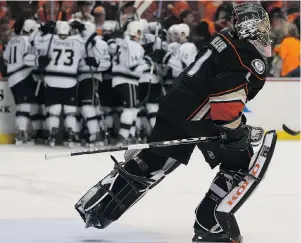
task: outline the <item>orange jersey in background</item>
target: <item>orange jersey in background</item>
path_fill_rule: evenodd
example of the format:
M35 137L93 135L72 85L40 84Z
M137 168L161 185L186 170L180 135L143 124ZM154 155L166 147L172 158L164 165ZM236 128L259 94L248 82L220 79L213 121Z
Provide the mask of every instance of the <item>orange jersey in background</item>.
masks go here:
M275 47L274 51L279 55L283 62L282 65L281 76L285 76L289 73L295 69L300 66L300 40L294 37L286 37L281 43L281 44Z
M300 13L298 12L294 12L296 13L289 14L287 17L288 22L292 22L291 23L295 21L299 16L300 18Z
M198 7L200 9L202 9L201 15L201 19L206 19L210 21L214 21L214 16L218 7L222 4L222 1L209 1L199 0Z
M50 6L49 1L39 1L38 5L38 9L37 13L40 21L45 22L50 20L51 19L50 14ZM66 10L66 15L67 20L71 18L74 1L65 1L61 4L65 4L67 5ZM57 1L55 1L55 9L53 18L55 19L59 8L59 2ZM62 11L59 13L58 20L62 20Z
M181 12L187 9L190 9L189 4L185 1L174 1L173 4L174 7L171 9L171 13L175 16L179 18L180 18L180 16Z
M265 1L265 3L267 7L267 12L269 12L274 8L281 8L285 7L283 5L283 1L279 0L280 1Z

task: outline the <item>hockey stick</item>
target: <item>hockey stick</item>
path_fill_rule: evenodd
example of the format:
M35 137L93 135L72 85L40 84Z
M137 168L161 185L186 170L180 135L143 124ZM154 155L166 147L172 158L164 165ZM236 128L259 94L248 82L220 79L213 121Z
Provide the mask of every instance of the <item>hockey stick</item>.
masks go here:
M139 20L140 19L142 15L148 7L152 4L152 0L147 0L149 1L145 1L139 5L139 4L141 1L137 1L135 2L134 7L136 10L136 12L135 13L138 19L136 20ZM137 2L139 3L137 4L136 4ZM136 5L136 9L135 7Z
M136 144L125 146L127 145L120 146L91 149L79 151L69 152L57 153L49 154L45 154L45 160L49 160L50 159L67 157L83 155L88 154L92 154L110 152L116 151L133 150L140 149L159 148L172 146L190 144L194 144L202 142L206 142L212 140L219 140L223 137L221 136L214 136L210 137L205 137L191 138L181 139L166 141L157 142L153 142L142 144Z
M284 124L283 123L283 127L282 125L284 131L290 135L295 136L299 135L300 133L300 131L294 131L289 128Z

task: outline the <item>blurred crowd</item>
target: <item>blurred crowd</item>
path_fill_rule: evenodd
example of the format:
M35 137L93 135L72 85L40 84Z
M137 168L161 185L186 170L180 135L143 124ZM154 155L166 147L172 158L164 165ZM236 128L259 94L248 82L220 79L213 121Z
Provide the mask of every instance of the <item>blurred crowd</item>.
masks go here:
M16 143L26 143L33 140L45 142L53 146L58 143L58 135L62 133L62 139L70 144L81 143L90 147L101 144L132 144L146 139L155 123L156 113L161 99L184 68L192 63L199 49L208 44L215 33L231 26L231 17L234 4L242 3L242 1L69 1L0 1L0 67L2 78L7 78L17 106L16 120L18 132ZM300 1L261 1L262 6L268 11L271 24L270 36L272 40L273 53L272 57L266 57L268 77L300 77ZM59 122L58 117L64 120L64 124ZM22 46L21 41L27 43ZM60 131L62 124L64 128Z
M191 29L190 37L192 41L198 49L203 45L208 42L212 34L230 25L229 19L232 9L230 5L244 1L200 1L152 1L143 12L141 17L151 22L159 20L166 30L173 24L185 23L189 25ZM284 76L299 76L299 57L300 43L299 39L300 27L300 1L256 1L261 3L268 12L270 17L271 25L271 38L273 41L273 47L274 53L273 57L267 60L268 64L269 76L275 77ZM97 32L102 36L102 26L105 20L117 20L121 26L130 19L134 18L136 8L144 2L142 1L135 5L135 1L63 1L59 17L60 20L68 20L73 16L95 22L97 28ZM28 18L33 18L42 23L55 19L59 8L59 1L0 1L0 52L10 37L11 29L15 20L21 17ZM160 8L160 4L162 4L162 9L159 17L158 12Z

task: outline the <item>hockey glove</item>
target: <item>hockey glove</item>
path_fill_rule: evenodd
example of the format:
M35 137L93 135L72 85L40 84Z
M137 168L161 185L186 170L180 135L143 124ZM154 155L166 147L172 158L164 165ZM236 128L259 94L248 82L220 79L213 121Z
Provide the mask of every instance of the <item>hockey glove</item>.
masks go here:
M235 129L231 129L227 128L224 126L219 126L218 128L221 133L223 137L221 140L221 147L228 149L232 149L237 150L235 149L243 150L250 146L250 131L247 126L243 126L241 125Z
M228 149L239 150L244 150L249 147L251 146L255 147L259 145L260 144L262 140L264 135L264 131L262 128L258 127L254 127L247 125L240 125L238 128L234 129L230 129L220 125L219 129L223 137L221 140L221 147Z
M38 59L38 67L43 70L44 69L48 66L51 60L51 58L47 56L39 56Z
M99 62L98 64L96 60L94 57L87 57L84 59L86 63L88 66L92 66L96 68L99 66Z
M55 27L55 22L53 21L49 21L48 23L40 26L39 29L42 33L43 36L47 34L51 34L54 33Z
M164 50L155 50L150 54L152 55L150 55L153 61L157 63L162 63L162 61L166 53Z

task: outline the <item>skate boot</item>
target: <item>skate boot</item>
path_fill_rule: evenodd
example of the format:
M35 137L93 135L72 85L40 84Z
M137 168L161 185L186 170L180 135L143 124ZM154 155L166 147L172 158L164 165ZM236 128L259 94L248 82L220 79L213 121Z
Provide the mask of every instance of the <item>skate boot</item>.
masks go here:
M45 144L45 140L46 142L48 137L49 137L49 133L48 135L46 135L44 130L39 130L37 131L36 131L33 137L34 144L41 145L41 144Z
M73 132L72 128L68 128L66 129L67 131L67 145L69 148L73 148L80 145L80 141L78 135L74 132Z
M121 135L118 135L118 137L116 145L117 146L129 145L130 143L129 139L126 138Z
M135 134L135 135L134 139L138 142L136 143L142 143L142 140L141 131L139 131L137 130Z
M227 234L223 232L219 233L214 233L214 234L207 231L205 231L201 229L195 229L194 228L195 234L192 240L192 242L196 242L215 243L242 243L242 237L241 237L237 240L231 239Z
M138 144L139 142L138 138L134 137L136 136L130 135L128 139L130 145L131 144Z
M103 147L104 145L104 138L102 134L100 133L94 133L96 134L91 134L88 138L86 142L85 146L89 148L99 147Z
M58 133L59 133L58 128L52 128L52 129L48 138L48 143L50 147L55 147L57 141Z
M26 131L18 130L17 134L15 138L15 144L17 145L21 145L27 143L29 140L30 142L30 139L27 132Z

